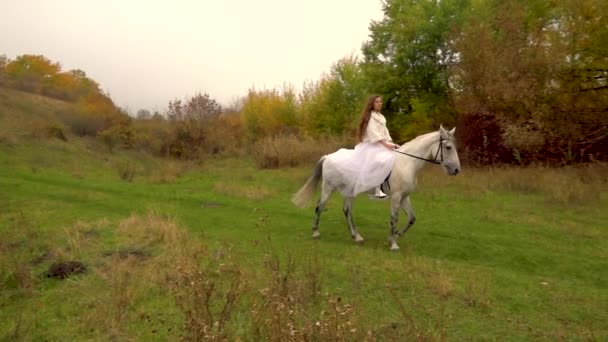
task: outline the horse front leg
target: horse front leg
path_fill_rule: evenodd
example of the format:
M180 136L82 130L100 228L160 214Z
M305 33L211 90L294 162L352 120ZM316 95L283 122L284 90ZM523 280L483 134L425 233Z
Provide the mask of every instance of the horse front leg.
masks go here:
M396 240L408 230L412 226L413 226L416 220L416 217L408 195L401 200L401 208L407 213L409 220L407 224L403 228L396 232L392 235L392 239L391 250L398 250L399 246L397 245Z
M365 240L357 233L355 225L353 221L352 211L352 207L353 197L345 197L344 200L343 210L348 226L350 230L351 236L355 241L357 243L361 243Z
M320 198L315 208L315 217L313 221L312 229L313 233L312 237L315 239L320 239L320 233L318 228L320 219L321 212L325 209L326 202L327 202L334 189L330 186L324 183L322 185L321 194Z

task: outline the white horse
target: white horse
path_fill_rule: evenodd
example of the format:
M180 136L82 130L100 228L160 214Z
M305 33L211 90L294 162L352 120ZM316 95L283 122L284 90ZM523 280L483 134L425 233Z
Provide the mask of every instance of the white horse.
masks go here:
M454 137L455 127L450 131L445 130L441 125L440 130L419 136L403 145L395 151L398 155L391 173L387 181L382 185L382 189L390 195L391 209L389 244L391 250L400 250L396 240L414 224L416 219L409 196L414 191L416 184L416 175L427 162L441 165L448 175L456 175L460 172L461 168ZM317 239L321 236L318 227L321 212L323 211L326 203L332 193L344 189L345 185L343 179L332 179L324 177L323 169L332 163L332 154L320 158L315 167L311 176L300 190L293 196L292 201L297 207L304 207L312 198L318 183L322 178L322 185L320 198L315 209L315 216L312 227L313 233L313 238ZM354 197L344 195L343 211L352 237L357 243L361 243L365 240L357 231L352 218L352 204ZM410 221L400 230L396 229L400 207L406 212Z

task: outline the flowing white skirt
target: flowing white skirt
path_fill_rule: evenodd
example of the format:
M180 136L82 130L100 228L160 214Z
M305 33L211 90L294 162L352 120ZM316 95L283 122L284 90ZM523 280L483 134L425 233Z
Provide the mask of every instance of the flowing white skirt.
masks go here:
M390 173L394 165L396 154L379 143L371 143L363 142L356 145L354 149L341 149L327 156L323 165L323 178L338 189L344 196L355 196L360 193L369 191L380 185Z

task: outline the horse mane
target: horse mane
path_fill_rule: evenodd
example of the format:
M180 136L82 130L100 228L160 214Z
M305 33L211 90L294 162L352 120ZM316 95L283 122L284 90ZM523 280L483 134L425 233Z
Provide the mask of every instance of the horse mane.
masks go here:
M404 144L401 146L406 148L413 144L415 144L419 143L423 140L430 138L432 135L439 134L439 132L437 131L434 131L420 135L409 141L404 143Z

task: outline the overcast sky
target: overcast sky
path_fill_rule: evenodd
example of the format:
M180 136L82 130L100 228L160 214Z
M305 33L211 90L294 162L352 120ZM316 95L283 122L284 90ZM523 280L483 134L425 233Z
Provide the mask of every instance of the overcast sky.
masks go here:
M278 88L287 83L300 89L304 81L315 81L338 60L353 53L359 55L362 42L369 40L369 26L372 20L382 20L381 0L189 0L144 1L128 0L0 0L0 53L11 59L23 54L41 54L55 62L60 62L63 70L82 69L110 95L116 104L134 113L139 109L165 110L170 100L194 95L198 92L206 92L223 105L230 105L236 98L246 95L249 88L264 89Z

